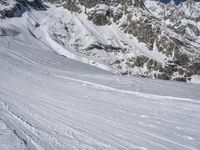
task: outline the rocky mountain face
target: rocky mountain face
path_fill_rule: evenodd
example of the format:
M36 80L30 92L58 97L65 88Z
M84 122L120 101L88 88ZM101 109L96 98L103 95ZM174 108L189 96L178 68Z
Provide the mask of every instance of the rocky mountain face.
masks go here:
M70 46L74 52L96 60L97 61L108 65L119 72L124 75L140 76L145 77L172 80L184 81L189 80L192 75L200 75L200 3L189 0L177 6L172 2L166 5L161 3L157 0L45 0L46 5L60 7L64 7L69 13L62 15L67 17L69 19L58 17L61 19L54 24L60 24L50 29L52 38L61 45L66 48ZM40 9L46 7L38 0L31 0L27 1L17 0L13 0L11 4L6 0L0 2L2 6L7 6L5 7L0 7L1 18L19 16L31 6L36 9Z

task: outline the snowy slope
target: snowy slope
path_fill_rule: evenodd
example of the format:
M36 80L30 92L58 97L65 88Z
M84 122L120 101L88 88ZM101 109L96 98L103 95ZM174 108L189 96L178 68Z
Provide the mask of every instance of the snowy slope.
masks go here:
M33 0L29 1L23 0L2 0L0 3L0 18L4 18L21 17L24 12L29 12L28 29L37 38L46 43L59 54L88 64L96 66L102 69L120 74L131 76L139 76L157 79L198 82L195 78L200 79L200 20L200 3L194 2L189 0L177 6L173 1L166 5L156 0L136 0L106 1L96 0L92 1L84 0L44 0L45 3L39 0ZM0 30L0 35L5 33Z
M25 12L22 17L9 19L1 20L0 24L0 28L3 33L0 37L0 149L5 150L20 150L24 149L35 150L124 150L196 150L200 149L200 101L199 84L188 84L138 78L123 77L97 68L87 64L85 60L89 58L78 55L71 54L71 49L66 49L55 44L50 34L46 30L51 24L45 26L42 21L40 26L37 25L37 21L51 17L48 12ZM66 54L71 59L61 56Z

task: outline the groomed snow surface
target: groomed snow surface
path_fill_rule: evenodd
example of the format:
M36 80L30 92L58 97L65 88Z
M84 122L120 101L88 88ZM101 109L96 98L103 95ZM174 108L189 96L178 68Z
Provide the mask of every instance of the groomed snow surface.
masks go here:
M198 84L176 82L124 77L99 69L87 64L79 61L70 59L57 54L55 43L47 43L52 41L46 32L40 32L42 39L33 35L33 28L30 32L30 17L26 12L23 17L4 20L0 22L0 28L4 34L0 35L0 150L148 150L200 150L200 85ZM68 50L60 47L57 49L63 51ZM73 57L73 59L82 57Z

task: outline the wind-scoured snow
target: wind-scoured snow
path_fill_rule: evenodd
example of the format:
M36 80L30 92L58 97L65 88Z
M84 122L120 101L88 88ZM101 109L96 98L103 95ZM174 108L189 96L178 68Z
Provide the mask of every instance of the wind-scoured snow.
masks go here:
M0 22L0 27L5 33L0 36L0 149L11 150L20 150L24 149L35 150L145 150L200 150L200 85L166 81L124 77L112 74L109 70L102 70L90 65L85 62L87 58L83 58L75 53L68 55L72 50L65 47L55 45L47 31L41 20L38 22L42 25L39 28L44 30L36 30L38 17L33 19L34 13L29 12L24 14L21 18L6 19ZM38 12L37 16L45 19L45 12ZM65 55L62 53L69 53Z

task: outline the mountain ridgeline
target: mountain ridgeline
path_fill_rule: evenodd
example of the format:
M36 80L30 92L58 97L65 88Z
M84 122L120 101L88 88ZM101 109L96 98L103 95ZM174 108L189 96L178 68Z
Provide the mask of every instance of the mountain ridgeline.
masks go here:
M29 0L25 1L21 0L13 0L11 4L10 1L2 0L0 6L0 18L4 19L5 18L20 17L23 13L32 9L39 10L37 11L48 9L49 6L64 7L72 19L66 20L62 19L58 22L60 26L55 26L51 28L52 34L52 39L54 40L67 49L67 45L73 48L74 52L90 58L107 65L111 67L119 73L124 75L139 76L159 79L185 81L190 80L192 75L200 75L200 3L189 0L178 5L173 2L168 3L166 5L157 0L46 0L43 2L39 0ZM80 19L82 18L86 18L87 22ZM62 33L58 32L62 29Z

